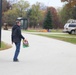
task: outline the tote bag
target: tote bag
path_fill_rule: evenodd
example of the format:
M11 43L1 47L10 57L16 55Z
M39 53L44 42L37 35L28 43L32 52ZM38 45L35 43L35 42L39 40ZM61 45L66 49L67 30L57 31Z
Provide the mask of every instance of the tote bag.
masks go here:
M23 48L29 47L29 44L27 40L23 40Z

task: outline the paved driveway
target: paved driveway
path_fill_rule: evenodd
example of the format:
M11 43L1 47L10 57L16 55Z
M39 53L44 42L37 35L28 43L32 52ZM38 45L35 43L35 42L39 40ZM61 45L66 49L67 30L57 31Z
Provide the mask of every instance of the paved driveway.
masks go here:
M76 45L69 43L53 39L39 36L35 35L27 34L23 34L26 38L27 40L28 38L29 44L30 46L27 48L23 48L21 45L21 51L19 57L20 62L13 62L12 59L14 54L15 48L14 44L11 46L14 46L10 49L4 51L0 51L0 75L76 75ZM11 44L11 38L10 40L11 34L11 32L9 31L2 31L2 40L10 44Z

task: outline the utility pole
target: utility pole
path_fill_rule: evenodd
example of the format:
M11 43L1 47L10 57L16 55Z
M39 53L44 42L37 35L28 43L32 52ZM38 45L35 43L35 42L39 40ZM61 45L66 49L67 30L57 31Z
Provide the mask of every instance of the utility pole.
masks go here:
M2 0L0 0L0 49L1 47L1 32L2 20Z

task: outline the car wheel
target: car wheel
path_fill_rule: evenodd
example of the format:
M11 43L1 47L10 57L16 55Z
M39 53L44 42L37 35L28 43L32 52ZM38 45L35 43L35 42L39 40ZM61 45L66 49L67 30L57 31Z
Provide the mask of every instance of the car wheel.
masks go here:
M75 31L73 30L72 29L71 34L75 34Z
M75 35L76 33L76 28L75 30Z

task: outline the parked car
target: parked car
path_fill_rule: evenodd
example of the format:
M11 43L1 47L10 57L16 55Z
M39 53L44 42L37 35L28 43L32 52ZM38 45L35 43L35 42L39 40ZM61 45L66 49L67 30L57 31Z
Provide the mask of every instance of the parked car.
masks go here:
M66 32L70 34L76 34L76 23L67 23L64 25L64 28L63 32Z
M70 34L76 34L76 20L74 19L69 19L65 25L64 24L64 28L63 32L66 32Z

